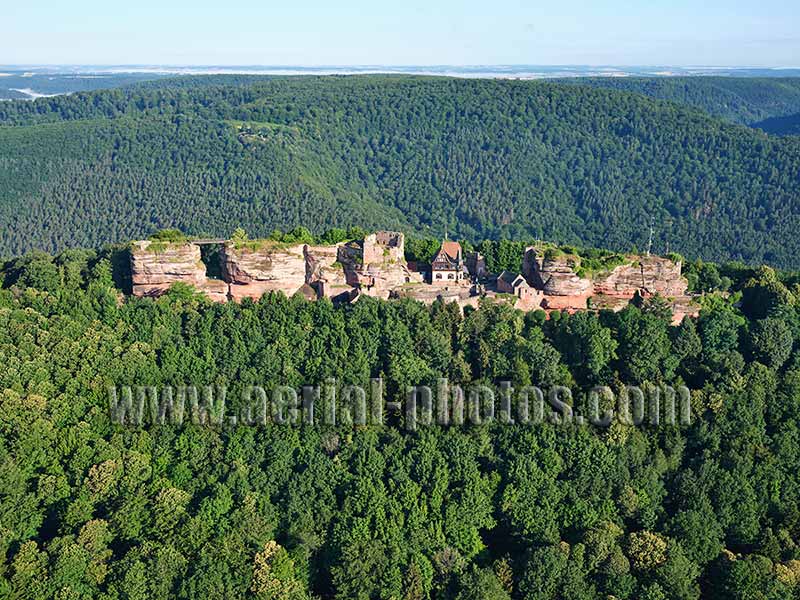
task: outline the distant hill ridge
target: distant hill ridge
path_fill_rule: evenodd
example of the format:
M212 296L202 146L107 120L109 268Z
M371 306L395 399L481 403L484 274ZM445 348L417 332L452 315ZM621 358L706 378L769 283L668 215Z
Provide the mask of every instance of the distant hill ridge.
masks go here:
M769 134L778 135L800 135L800 113L791 115L779 117L771 117L753 125Z
M563 80L558 82L570 85L583 85L636 93L657 99L666 100L700 109L709 114L735 123L753 126L766 119L786 116L800 112L800 77L770 78L706 77L667 77L663 78L641 77L624 78L594 77Z
M0 254L16 254L35 248L51 250L145 237L156 229L173 226L196 235L225 236L242 223L257 237L303 224L316 233L336 224L395 229L424 236L440 236L445 230L462 239L547 239L626 251L647 246L650 223L654 223L654 252L679 251L688 256L798 267L800 214L800 140L776 138L704 115L695 109L616 90L538 81L507 81L391 76L240 78L235 84L197 78L197 85L183 80L25 102L0 102Z

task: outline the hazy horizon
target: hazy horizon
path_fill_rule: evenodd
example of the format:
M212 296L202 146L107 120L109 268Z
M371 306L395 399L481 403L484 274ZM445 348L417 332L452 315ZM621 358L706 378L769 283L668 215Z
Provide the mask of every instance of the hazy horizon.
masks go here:
M207 2L184 3L147 0L112 8L98 0L78 0L50 6L44 11L32 3L16 5L0 23L0 55L7 64L93 64L101 57L104 64L233 65L551 65L738 65L794 67L800 54L800 9L795 1L771 0L749 3L710 0L701 5L689 0L657 0L646 4L612 0L600 4L589 0L569 0L560 3L501 0L489 2L445 0L435 3L411 0L401 5L380 5L364 0L272 4L241 0L220 5Z
M66 62L61 63L35 62L0 63L0 69L13 69L26 68L41 69L48 68L67 69L76 68L117 69L121 68L132 69L188 69L197 68L208 69L212 68L229 69L285 69L298 68L307 69L378 68L397 69L420 68L482 68L497 69L520 68L573 69L658 69L667 68L693 70L800 70L800 60L796 65L718 64L689 63L685 64L609 63L430 63L239 63L206 63L136 62L124 63L84 62L80 63Z

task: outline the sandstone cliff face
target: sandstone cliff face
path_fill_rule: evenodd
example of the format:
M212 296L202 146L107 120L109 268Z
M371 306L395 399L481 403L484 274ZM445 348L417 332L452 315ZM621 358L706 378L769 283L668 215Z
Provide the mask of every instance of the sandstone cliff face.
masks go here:
M340 245L326 246L319 246L305 245L304 250L306 281L309 284L325 283L331 286L347 286L346 276L343 263L339 262Z
M608 274L595 282L595 289L598 294L626 296L633 296L637 290L643 289L652 294L658 294L669 297L681 296L685 295L688 284L685 278L681 276L681 262L676 263L664 258L651 256L638 258L630 264L616 267Z
M306 283L314 289L320 297L334 298L351 291L352 287L348 283L344 265L339 260L339 255L342 249L342 245L326 246L316 246L306 245L304 249L306 276Z
M223 247L221 254L221 265L223 279L231 284L231 293L233 297L259 297L267 291L280 290L290 296L306 283L306 266L303 245L287 246L266 244L260 249L237 248L230 242ZM241 287L246 285L250 288L246 293Z
M201 260L200 246L190 243L154 243L147 240L133 243L131 251L131 263L133 294L137 296L154 297L162 295L175 283L179 282L191 285L214 301L225 302L228 298L228 283L206 277L206 265Z
M678 325L687 316L697 318L700 312L700 305L694 301L693 297L685 296L681 296L672 301L671 306L673 312L672 325Z
M631 258L630 263L619 266L607 273L595 275L592 279L578 276L579 259L573 256L555 253L551 255L530 248L526 250L523 262L523 274L533 286L550 296L575 296L579 298L594 294L610 296L632 297L640 289L652 294L673 297L685 295L688 283L681 275L681 264L656 256Z
M254 281L249 283L232 283L228 284L230 299L234 301L239 302L245 298L250 298L257 301L265 294L272 292L282 292L287 295L290 296L300 289L300 286L293 290L286 289L286 287L279 282L259 281Z
M212 300L218 302L226 302L229 298L229 283L220 280L207 278L203 283L196 286L198 290L204 293Z
M149 241L133 242L131 250L131 270L134 296L158 296L165 292L173 283L180 282L199 287L206 282L206 270L201 258L199 246L189 243L153 243Z
M567 255L549 256L545 254L539 254L533 249L527 249L524 259L524 272L533 287L543 291L545 295L560 296L585 296L591 293L593 289L592 282L588 279L579 277L576 272L577 265L574 257Z
M344 270L337 264L339 248L339 245L327 246L316 246L306 245L303 249L305 263L306 281L310 283L323 280L326 281L339 279L344 281Z
M133 244L131 251L131 260L132 278L134 284L148 284L171 283L176 281L195 282L202 282L206 276L205 266L202 262L199 246L190 243L178 244L173 243L153 245L151 241L140 241Z

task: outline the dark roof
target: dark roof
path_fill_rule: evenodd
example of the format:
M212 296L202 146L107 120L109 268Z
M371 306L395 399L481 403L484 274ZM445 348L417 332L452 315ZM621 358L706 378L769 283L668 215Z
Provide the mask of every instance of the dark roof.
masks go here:
M514 282L519 276L519 275L505 269L497 278L502 280L512 286Z
M521 285L528 287L528 284L524 277L520 274L509 271L504 271L498 276L498 280L502 279L505 282L511 287L515 288Z

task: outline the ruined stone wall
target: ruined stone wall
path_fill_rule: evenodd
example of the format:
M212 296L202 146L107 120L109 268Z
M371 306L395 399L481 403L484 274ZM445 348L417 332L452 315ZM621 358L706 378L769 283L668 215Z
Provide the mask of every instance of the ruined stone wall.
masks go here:
M398 232L380 231L366 236L363 242L362 258L365 265L375 263L388 263L395 262L405 264L404 247L404 234Z
M333 298L350 291L352 287L348 282L344 264L338 260L342 245L324 246L316 246L306 245L304 249L306 282L314 288L320 296Z
M485 257L477 251L476 252L472 252L467 255L465 262L468 272L471 276L480 279L490 276L486 266Z
M533 288L526 284L522 284L516 288L515 293L518 300L514 307L527 312L541 308L543 302L545 297L542 291Z
M366 237L362 244L347 244L340 247L338 260L343 266L347 284L361 289L362 293L379 297L388 297L391 291L413 280L420 280L408 270L404 254L404 237L402 233L394 232L379 232Z

